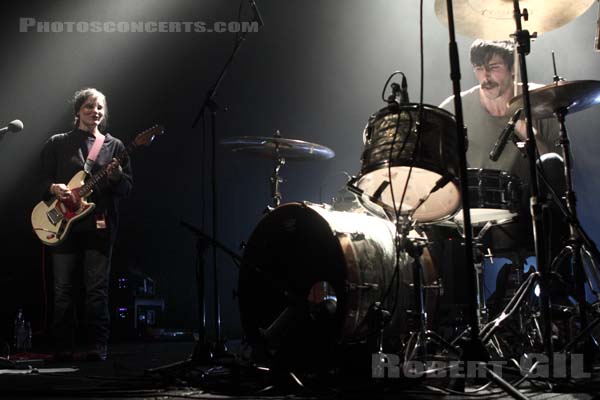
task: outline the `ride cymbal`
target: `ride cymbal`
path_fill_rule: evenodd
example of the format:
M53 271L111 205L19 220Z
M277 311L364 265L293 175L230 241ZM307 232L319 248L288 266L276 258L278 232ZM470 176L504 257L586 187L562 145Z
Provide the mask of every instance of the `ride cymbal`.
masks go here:
M552 117L556 111L563 110L570 114L576 112L586 109L595 105L600 104L600 81L588 80L581 80L577 81L559 81L530 91L530 98L532 118L537 119ZM509 101L509 114L513 114L517 110L523 107L523 96L520 95L513 98Z
M456 32L469 37L491 40L500 40L507 39L517 30L513 16L514 8L512 0L453 0L453 10ZM531 33L535 32L539 34L559 28L581 15L593 4L596 0L520 0L521 13L526 8L529 15L528 21L522 21L523 28ZM444 25L448 26L446 0L435 0L435 12L438 18Z

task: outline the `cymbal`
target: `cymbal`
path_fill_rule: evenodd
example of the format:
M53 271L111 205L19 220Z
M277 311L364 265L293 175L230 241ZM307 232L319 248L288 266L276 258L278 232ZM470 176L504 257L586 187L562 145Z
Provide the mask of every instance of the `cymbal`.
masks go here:
M262 137L241 136L237 137L233 137L222 140L221 144L236 152L248 154L271 159L284 158L288 160L302 161L307 160L321 160L333 158L335 155L334 151L327 147L314 143L299 140L276 137Z
M513 14L513 0L453 0L453 10L456 32L469 37L491 40L507 40L516 30ZM536 32L540 34L560 27L582 15L596 0L519 0L521 11L526 8L529 15L529 21L522 21L522 27L531 33ZM444 25L448 26L447 9L447 0L435 0L435 12L438 18Z
M588 80L581 80L577 81L559 81L530 91L530 98L532 117L535 119L540 119L552 117L556 111L563 109L570 113L578 112L598 104L600 104L600 81ZM509 114L516 112L516 110L523 107L523 96L520 95L513 98L509 101Z

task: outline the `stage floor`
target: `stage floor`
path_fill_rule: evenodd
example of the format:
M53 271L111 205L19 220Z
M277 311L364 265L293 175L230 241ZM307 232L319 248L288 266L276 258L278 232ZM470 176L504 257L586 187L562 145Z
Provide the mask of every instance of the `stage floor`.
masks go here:
M188 369L176 369L167 372L148 374L147 370L187 359L194 347L192 342L141 341L114 344L110 347L109 360L102 362L60 362L48 361L36 369L3 369L0 374L0 397L8 399L18 398L37 399L55 398L84 399L104 399L108 398L125 399L256 399L263 398L274 399L313 398L317 399L342 398L400 398L404 399L459 398L484 398L505 399L512 398L495 385L467 396L453 395L443 391L439 381L428 379L405 381L396 379L370 380L334 378L330 380L312 377L303 380L303 388L290 376L278 376L275 380L270 373L239 366L240 362L233 357L220 360L225 367L217 365L198 365ZM596 372L588 379L561 389L557 387L551 391L540 382L534 385L526 381L517 387L529 397L536 399L596 399L600 390L600 372ZM482 382L467 388L471 392Z

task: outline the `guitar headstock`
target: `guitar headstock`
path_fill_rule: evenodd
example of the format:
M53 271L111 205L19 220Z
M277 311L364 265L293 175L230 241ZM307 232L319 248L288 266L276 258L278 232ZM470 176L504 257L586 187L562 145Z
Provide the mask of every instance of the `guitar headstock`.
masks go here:
M134 140L135 146L147 146L151 144L155 137L164 134L164 125L156 125L140 133L136 136Z

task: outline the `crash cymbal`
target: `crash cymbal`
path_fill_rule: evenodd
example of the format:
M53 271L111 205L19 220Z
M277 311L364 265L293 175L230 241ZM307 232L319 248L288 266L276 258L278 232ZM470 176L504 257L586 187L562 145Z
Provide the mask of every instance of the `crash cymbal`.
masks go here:
M456 32L469 37L491 40L508 40L516 30L513 14L513 0L454 0L453 8ZM561 27L581 15L596 1L594 0L519 0L521 11L526 8L529 15L529 21L522 21L523 29L540 34ZM435 0L435 12L438 18L444 25L448 25L446 0Z
M578 81L561 81L530 91L530 98L532 117L535 119L540 119L552 117L557 110L566 110L569 114L583 110L598 104L600 104L600 81L586 80ZM515 113L518 109L523 107L523 96L520 95L513 98L509 101L509 114Z
M284 158L291 161L316 160L332 159L335 155L334 151L327 147L314 143L299 140L276 137L261 137L241 136L239 137L233 137L222 140L221 144L236 152L272 159Z

